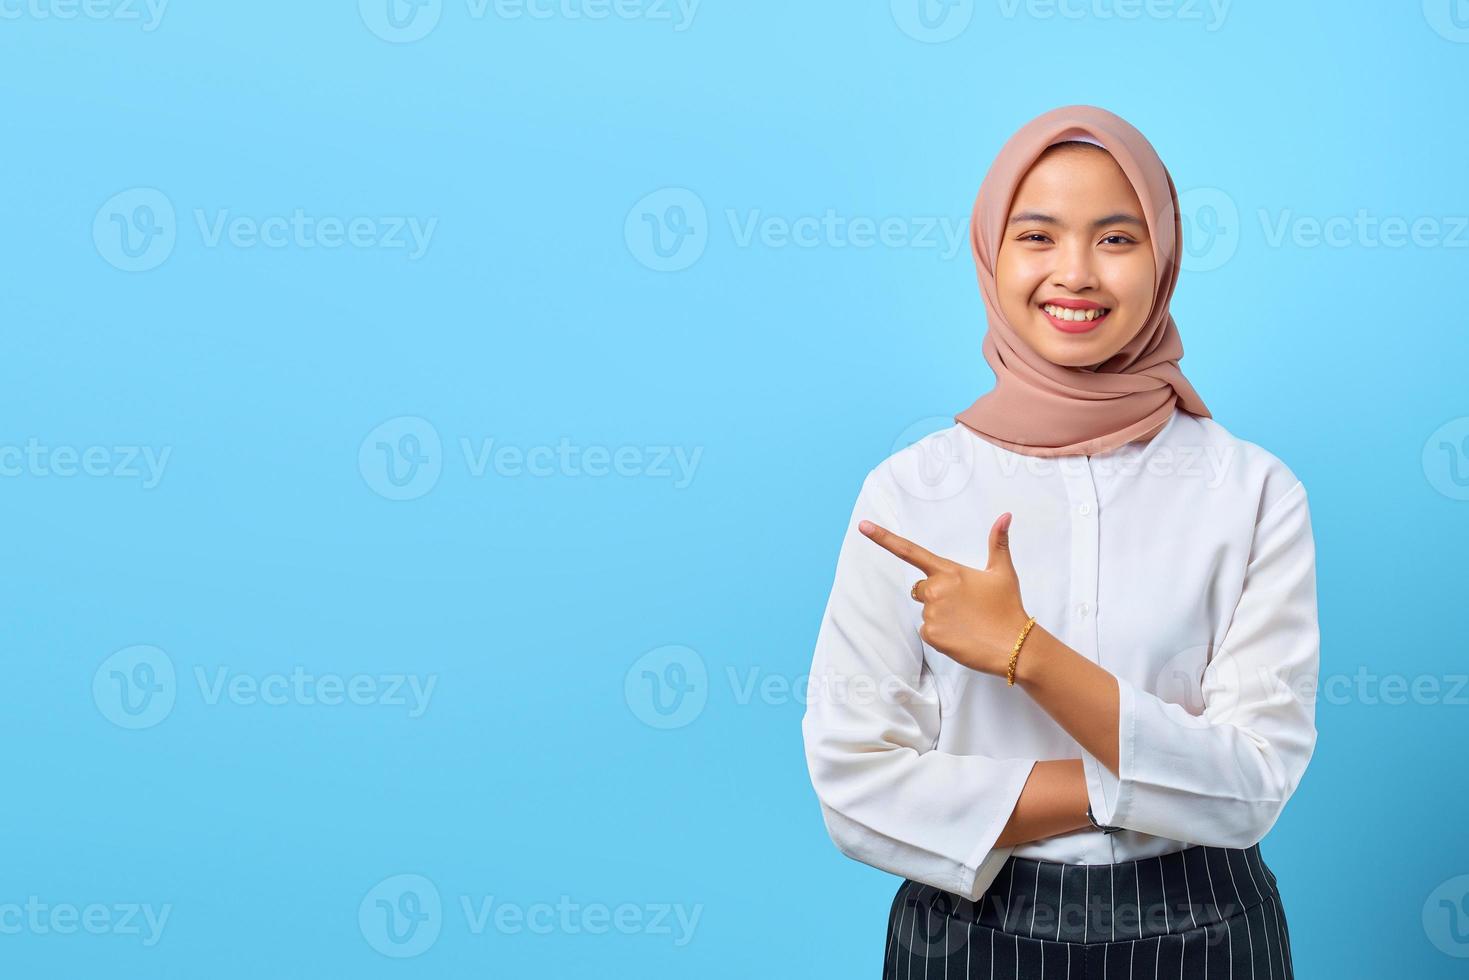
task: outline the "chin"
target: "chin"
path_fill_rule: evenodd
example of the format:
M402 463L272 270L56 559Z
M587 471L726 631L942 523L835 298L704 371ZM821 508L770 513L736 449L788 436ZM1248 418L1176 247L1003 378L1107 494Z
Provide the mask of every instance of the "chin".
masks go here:
M1040 343L1031 342L1031 346L1044 357L1053 363L1069 367L1083 367L1099 364L1110 356L1111 350L1107 344L1098 343L1099 338L1072 338L1070 343L1067 339L1053 336L1056 331L1047 324L1047 333L1042 335L1044 341Z
M1099 365L1113 356L1125 345L1125 341L1118 337L1116 329L1110 330L1104 335L1081 335L1063 336L1046 320L1037 326L1042 332L1037 336L1027 339L1040 354L1053 363L1068 367L1091 367Z
M1062 366L1079 368L1086 367L1093 367L1105 361L1109 355L1100 355L1074 349L1068 351L1042 352L1051 362Z

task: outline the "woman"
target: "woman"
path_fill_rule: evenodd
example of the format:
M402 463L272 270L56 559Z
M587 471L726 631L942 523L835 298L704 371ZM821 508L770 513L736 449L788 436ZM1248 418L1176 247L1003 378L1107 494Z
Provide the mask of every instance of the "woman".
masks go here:
M1298 784L1315 747L1314 696L1319 650L1313 540L1304 486L1277 457L1219 426L1178 366L1184 350L1169 309L1183 250L1175 187L1150 143L1125 120L1094 106L1066 106L1032 119L1004 145L979 191L970 231L989 326L983 349L997 384L946 427L887 459L865 476L839 555L832 592L818 634L803 730L808 764L827 829L843 854L904 878L891 905L883 977L1293 978L1290 939L1279 891L1258 847Z

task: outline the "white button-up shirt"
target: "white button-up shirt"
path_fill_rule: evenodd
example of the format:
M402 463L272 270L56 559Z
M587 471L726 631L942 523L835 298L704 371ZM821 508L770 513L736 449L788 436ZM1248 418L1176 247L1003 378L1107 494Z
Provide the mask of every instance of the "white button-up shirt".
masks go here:
M1171 852L1195 844L1247 848L1272 827L1301 778L1315 747L1314 705L1319 653L1314 544L1304 486L1282 462L1260 446L1234 437L1216 421L1178 410L1153 439L1092 456L1033 457L1006 451L957 423L925 437L879 464L864 479L839 552L831 594L816 639L803 731L808 767L828 832L842 853L863 863L976 900L1010 854L1059 862L1105 864ZM866 518L954 561L982 569L988 563L988 529L1004 511L1012 511L1011 550L1026 611L1057 638L1116 676L1120 692L1119 777L1104 767L1017 685L964 667L921 641L922 606L909 595L922 573L861 534L856 524ZM1082 759L1095 820L1126 829L1109 835L1089 828L1009 847L995 847L1036 760Z

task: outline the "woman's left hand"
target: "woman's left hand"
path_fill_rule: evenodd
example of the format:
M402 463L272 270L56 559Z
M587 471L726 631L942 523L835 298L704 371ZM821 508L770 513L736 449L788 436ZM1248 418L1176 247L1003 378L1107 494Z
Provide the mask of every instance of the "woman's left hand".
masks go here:
M859 530L885 549L924 572L927 577L915 584L913 598L923 603L923 622L918 632L923 641L966 667L980 672L1006 676L1010 653L1029 617L1023 606L1018 576L1011 560L1008 534L1012 513L1001 514L990 530L988 542L989 559L985 569L975 569L941 557L916 544L867 520L859 522Z

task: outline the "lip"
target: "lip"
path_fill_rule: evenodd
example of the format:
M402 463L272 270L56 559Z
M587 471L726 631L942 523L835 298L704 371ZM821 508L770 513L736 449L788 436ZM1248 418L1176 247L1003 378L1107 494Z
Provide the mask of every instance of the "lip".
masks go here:
M1047 320L1056 328L1066 333L1079 334L1092 331L1106 320L1110 312L1090 321L1063 321L1045 311L1044 305L1054 305L1069 309L1086 310L1103 308L1101 304L1082 300L1055 300L1046 302L1038 307Z

